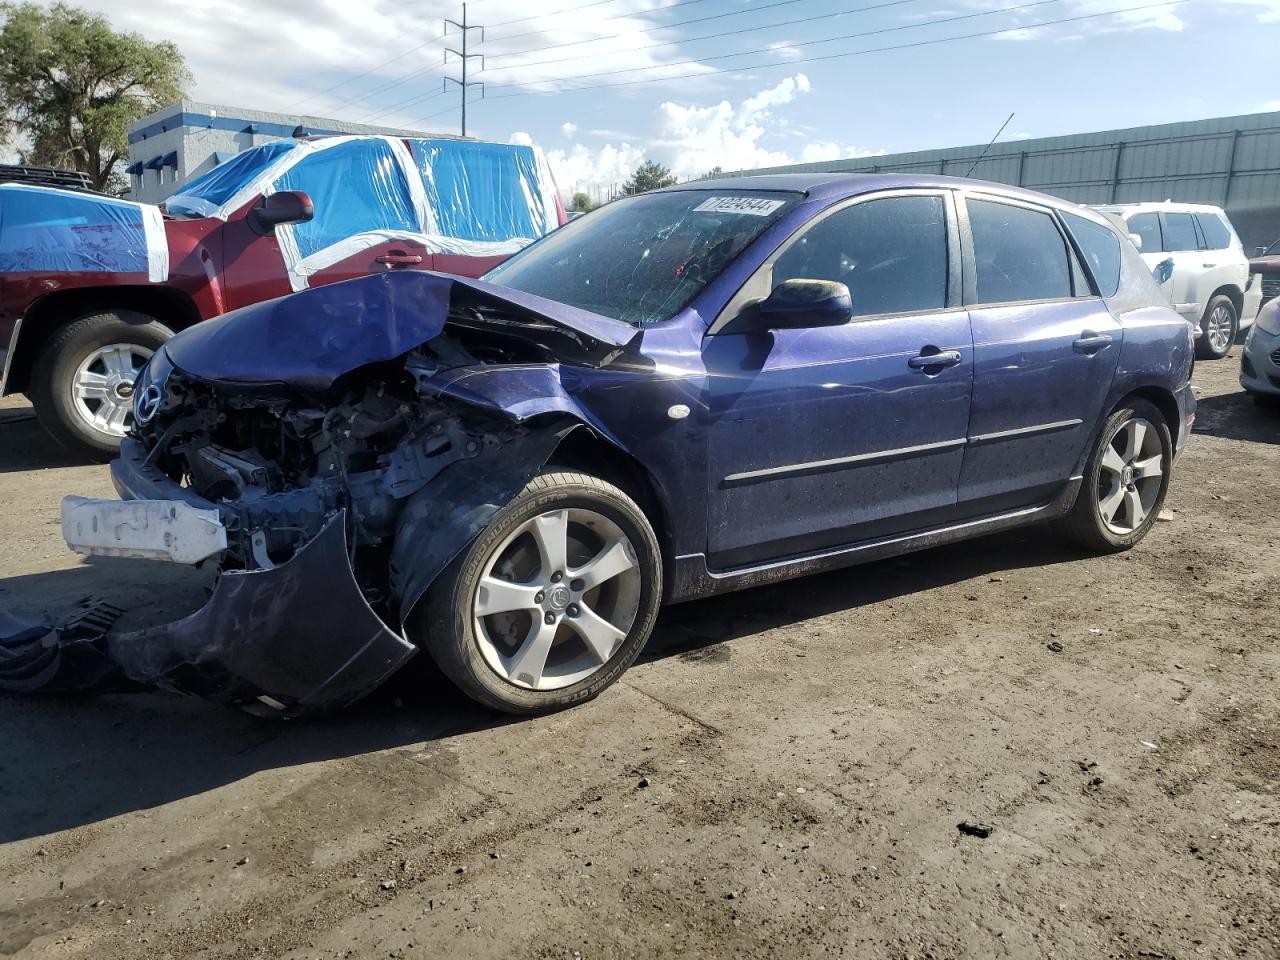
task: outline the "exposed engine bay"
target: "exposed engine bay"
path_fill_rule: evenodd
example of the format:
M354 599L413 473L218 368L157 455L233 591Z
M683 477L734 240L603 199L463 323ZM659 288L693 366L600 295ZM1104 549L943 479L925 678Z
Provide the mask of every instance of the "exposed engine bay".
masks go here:
M455 278L419 274L415 277L371 277L272 301L197 326L159 349L136 384L135 425L110 470L122 502L69 497L63 512L64 536L82 513L96 532L67 543L82 553L179 559L180 551L153 548L182 531L183 510L218 533L196 560L217 565L220 575L208 604L183 620L126 634L25 628L0 639L0 688L32 690L30 663L41 662L39 689L83 689L128 680L288 715L345 705L375 688L418 650L404 635L404 619L440 571L543 466L564 436L584 423L558 381L561 367L606 365L622 351L617 337L611 342L476 291ZM332 329L334 302L349 314L355 293L360 312L355 323Z

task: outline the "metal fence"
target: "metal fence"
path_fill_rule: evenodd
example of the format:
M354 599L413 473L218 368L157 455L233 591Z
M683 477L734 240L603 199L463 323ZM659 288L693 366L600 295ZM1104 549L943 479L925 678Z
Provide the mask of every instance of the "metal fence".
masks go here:
M924 173L973 177L1027 187L1087 205L1166 200L1212 204L1226 208L1249 253L1253 246L1280 239L1280 112L1276 112L996 144L982 157L983 146L977 146L739 171L739 175L810 171Z

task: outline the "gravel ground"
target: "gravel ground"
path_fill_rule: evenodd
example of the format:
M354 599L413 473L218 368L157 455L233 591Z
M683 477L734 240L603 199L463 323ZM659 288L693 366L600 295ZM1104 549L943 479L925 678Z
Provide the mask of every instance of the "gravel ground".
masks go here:
M415 675L359 708L329 719L281 724L164 693L57 699L0 697L0 955L55 957L801 957L1280 957L1280 726L1275 699L1280 668L1280 529L1271 504L1280 472L1280 416L1256 410L1238 390L1235 359L1199 365L1200 418L1169 498L1172 518L1126 556L1082 557L1035 529L666 610L643 660L599 700L559 715L516 723L470 706L436 677ZM78 562L60 544L56 503L65 492L110 495L103 467L77 466L45 439L20 401L0 404L0 605L58 611L82 596L124 592L139 619L191 601L195 587L162 564ZM958 830L960 822L991 827L985 839Z

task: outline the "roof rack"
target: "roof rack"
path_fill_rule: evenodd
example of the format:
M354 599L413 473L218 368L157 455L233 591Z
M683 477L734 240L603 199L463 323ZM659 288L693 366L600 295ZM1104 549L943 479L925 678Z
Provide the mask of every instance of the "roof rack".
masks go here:
M94 192L88 175L81 172L48 167L0 164L0 183L22 183L89 192Z

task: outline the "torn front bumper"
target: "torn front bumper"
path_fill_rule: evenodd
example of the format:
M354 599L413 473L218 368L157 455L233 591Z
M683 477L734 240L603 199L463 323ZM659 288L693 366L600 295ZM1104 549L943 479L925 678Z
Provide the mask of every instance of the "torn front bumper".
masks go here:
M289 716L350 705L380 685L415 653L417 648L387 628L360 591L346 551L345 512L339 511L326 522L320 533L285 562L266 570L222 572L208 602L196 613L172 623L126 633L71 640L61 645L45 636L41 689L84 689L74 678L94 675L96 687L123 679ZM5 672L5 658L0 655L0 688L32 690L28 676L20 686ZM85 667L97 657L103 668L95 671ZM0 654L8 638L0 637Z

